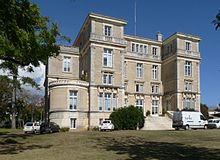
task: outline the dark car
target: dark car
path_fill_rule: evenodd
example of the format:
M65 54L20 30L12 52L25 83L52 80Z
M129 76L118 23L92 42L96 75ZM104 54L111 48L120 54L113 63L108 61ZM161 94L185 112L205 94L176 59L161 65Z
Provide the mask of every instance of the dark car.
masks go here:
M40 133L50 133L59 132L60 128L59 125L55 124L57 123L51 122L50 123L46 124L48 123L42 123L40 129Z

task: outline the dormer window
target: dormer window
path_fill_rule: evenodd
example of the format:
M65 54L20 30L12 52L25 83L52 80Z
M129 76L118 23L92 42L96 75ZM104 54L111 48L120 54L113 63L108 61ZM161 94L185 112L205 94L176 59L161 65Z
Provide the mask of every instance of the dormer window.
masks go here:
M104 32L105 36L112 36L112 26L105 25L104 28Z

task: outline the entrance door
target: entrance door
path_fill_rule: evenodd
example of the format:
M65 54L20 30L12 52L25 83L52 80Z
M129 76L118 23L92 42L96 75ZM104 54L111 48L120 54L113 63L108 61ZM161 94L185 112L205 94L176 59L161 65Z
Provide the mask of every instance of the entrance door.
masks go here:
M152 116L158 116L159 106L159 101L157 100L152 100Z

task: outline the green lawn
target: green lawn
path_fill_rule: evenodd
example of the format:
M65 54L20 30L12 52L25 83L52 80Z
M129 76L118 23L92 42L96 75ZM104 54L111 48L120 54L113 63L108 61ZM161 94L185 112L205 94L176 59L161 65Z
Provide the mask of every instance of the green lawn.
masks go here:
M20 131L4 130L0 129L0 160L24 160L28 159L47 160L76 160L80 159L85 160L97 160L101 159L106 160L116 160L131 159L135 160L150 159L160 159L164 160L181 159L199 159L212 160L210 159L219 160L220 158L220 130L201 130L179 131L125 131L103 132L72 132L37 135L25 135Z

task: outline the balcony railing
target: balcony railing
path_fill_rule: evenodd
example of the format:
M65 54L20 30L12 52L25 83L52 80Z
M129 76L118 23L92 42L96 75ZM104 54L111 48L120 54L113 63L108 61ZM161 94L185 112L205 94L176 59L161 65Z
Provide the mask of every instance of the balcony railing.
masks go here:
M49 82L49 86L51 87L51 86L66 85L78 85L87 87L89 85L88 82L83 81L79 80L57 80Z
M129 56L140 58L148 59L153 60L158 60L156 61L161 60L161 57L160 56L156 56L148 53L136 52L132 52L129 50L127 50L126 55Z
M108 36L95 34L93 33L91 33L90 36L90 40L95 40L100 41L113 43L122 45L126 45L127 43L124 39L115 37Z
M177 49L177 55L182 55L191 57L200 58L200 53L199 52L189 51L181 49Z

